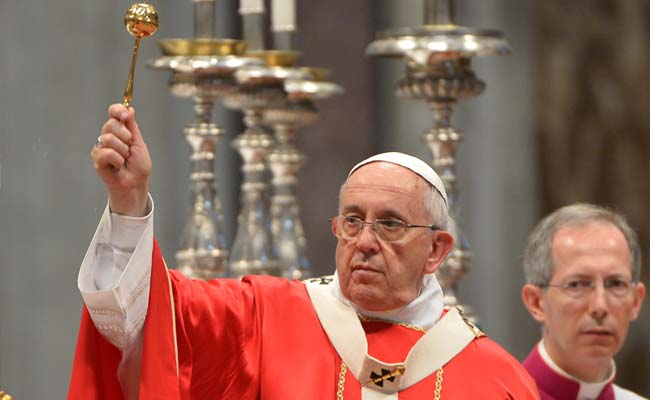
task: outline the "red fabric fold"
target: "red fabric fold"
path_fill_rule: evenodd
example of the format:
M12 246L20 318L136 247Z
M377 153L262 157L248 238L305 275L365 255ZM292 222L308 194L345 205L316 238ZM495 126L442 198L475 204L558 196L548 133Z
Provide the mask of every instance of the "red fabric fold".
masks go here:
M151 273L151 290L156 291L157 295L149 298L147 317L144 326L144 341L139 389L141 400L181 399L177 369L173 319L173 302L166 268L157 241L154 240L152 257L153 263ZM118 368L121 358L120 350L108 342L96 328L85 305L82 314L68 395L68 400L123 400L124 396L117 377Z
M82 312L81 321L73 364L71 379L68 395L69 400L113 399L118 400L124 400L121 388L117 379L117 368L121 359L121 354L119 350L107 341L95 327L85 305Z

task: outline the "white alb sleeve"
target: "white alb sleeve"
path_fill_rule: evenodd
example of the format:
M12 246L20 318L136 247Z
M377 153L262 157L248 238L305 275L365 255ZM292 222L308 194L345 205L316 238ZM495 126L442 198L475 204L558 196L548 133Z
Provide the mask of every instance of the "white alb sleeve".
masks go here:
M139 335L146 317L150 287L151 261L153 246L153 200L149 197L150 211L147 216L140 218L127 217L110 213L108 205L102 216L98 227L82 262L78 278L78 286L93 322L100 333L110 342L122 351L124 361L136 347Z

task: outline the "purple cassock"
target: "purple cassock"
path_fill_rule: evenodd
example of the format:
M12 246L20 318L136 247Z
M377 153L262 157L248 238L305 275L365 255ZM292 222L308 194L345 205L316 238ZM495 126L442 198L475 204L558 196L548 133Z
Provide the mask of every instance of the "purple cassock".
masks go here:
M615 376L615 367L613 363L613 371L610 377L605 381L598 383L586 383L573 378L559 368L551 359L544 347L543 341L534 347L526 359L523 364L525 368L532 377L536 381L542 400L613 400L644 399L644 397L639 396L632 392L619 387L613 383Z

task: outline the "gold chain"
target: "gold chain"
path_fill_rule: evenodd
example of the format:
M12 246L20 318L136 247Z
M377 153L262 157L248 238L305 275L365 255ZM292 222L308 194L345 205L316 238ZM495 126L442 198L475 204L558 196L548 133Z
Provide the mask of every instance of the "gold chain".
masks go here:
M370 317L359 315L359 319L364 322L369 321L373 321L382 322L390 324L402 326L410 329L422 332L427 332L427 329L426 329L422 327L406 323L402 323L390 321L382 319Z
M342 362L340 367L339 378L337 386L337 400L344 400L344 392L345 380L347 369L346 363ZM443 369L441 366L436 372L436 378L434 396L434 400L441 400L441 393L443 378Z
M436 379L434 395L434 400L440 400L441 396L442 383L443 379L443 369L442 367L437 370L436 375Z
M342 360L339 374L339 378L337 388L337 400L344 400L344 395L343 397L344 392L345 378L347 370L347 366L346 365Z

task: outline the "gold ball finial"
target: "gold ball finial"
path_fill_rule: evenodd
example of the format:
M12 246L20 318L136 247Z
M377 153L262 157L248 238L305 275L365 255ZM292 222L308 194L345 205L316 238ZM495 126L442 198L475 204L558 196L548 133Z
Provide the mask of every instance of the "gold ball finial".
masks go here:
M4 391L0 390L0 400L12 400L12 397L6 393Z
M152 35L156 32L159 23L158 18L158 14L154 7L145 3L135 3L130 6L125 15L124 22L127 30L135 39L128 80L125 88L123 100L123 105L128 108L130 104L133 93L133 84L137 55L141 39Z
M137 38L141 38L153 35L157 30L159 22L158 21L158 14L154 7L145 3L135 3L130 6L125 15L124 20L125 26L128 32L133 36Z

